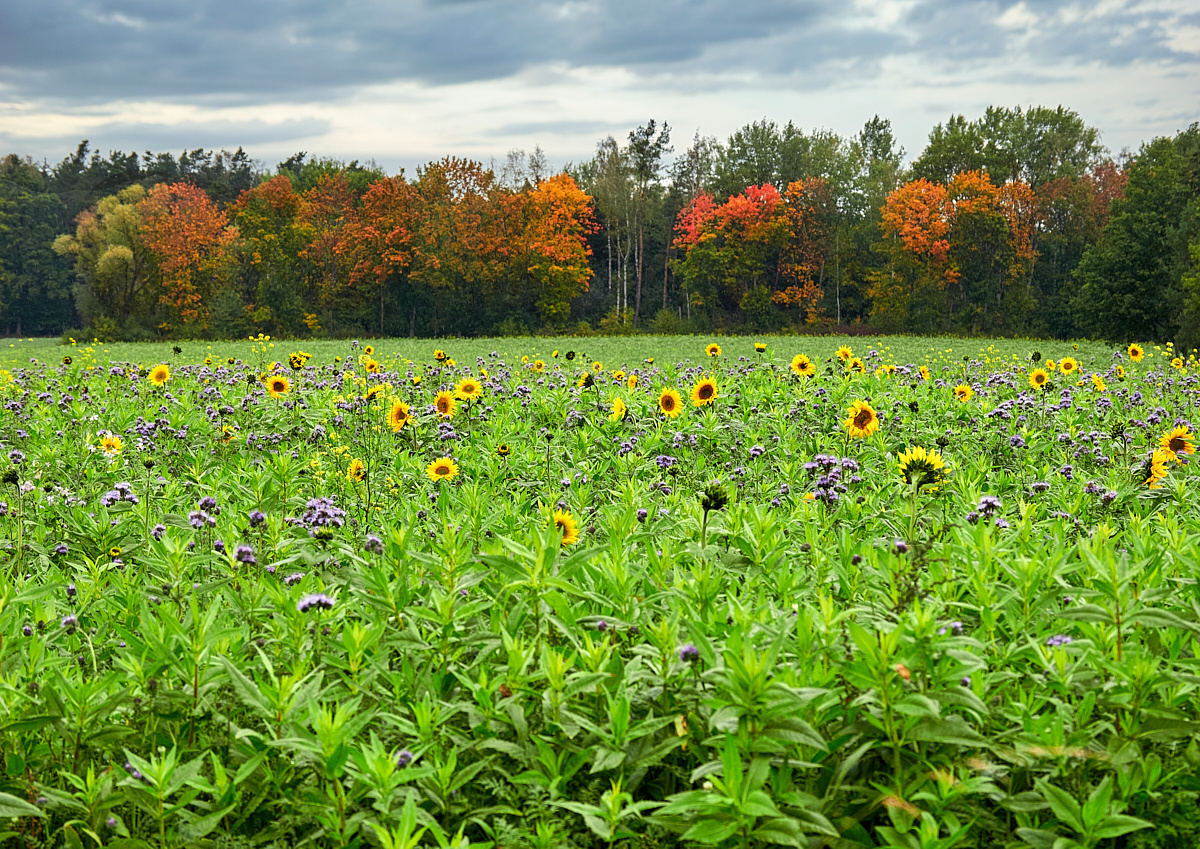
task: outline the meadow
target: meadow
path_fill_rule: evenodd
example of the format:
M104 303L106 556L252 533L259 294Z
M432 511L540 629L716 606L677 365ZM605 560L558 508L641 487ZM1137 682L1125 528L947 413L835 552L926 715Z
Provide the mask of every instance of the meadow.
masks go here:
M0 811L3 845L30 847L701 847L1193 847L1200 844L1200 676L1200 528L1193 492L1197 360L1167 346L875 337L286 341L144 345L18 340L0 343Z

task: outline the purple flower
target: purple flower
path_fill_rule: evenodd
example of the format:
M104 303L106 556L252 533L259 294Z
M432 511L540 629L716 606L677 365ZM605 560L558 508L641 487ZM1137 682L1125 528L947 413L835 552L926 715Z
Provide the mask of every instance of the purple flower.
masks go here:
M1068 635L1062 634L1057 634L1047 639L1046 645L1050 647L1061 647L1072 642L1072 638Z
M304 613L313 608L324 609L332 609L335 600L325 594L317 593L313 593L302 597L297 603L297 611Z
M756 445L752 446L749 452L750 458L757 458L763 455L766 451L765 447L757 443Z
M410 750L404 749L397 755L396 762L397 767L403 769L410 765L414 759L414 754Z
M74 583L68 583L66 591L68 597L75 597L77 593L76 586Z
M165 525L161 524L156 524L151 531L151 535L157 540L161 540L162 537L165 532Z
M681 661L688 663L695 663L699 661L700 657L699 651L695 645L691 643L687 643L678 649L678 655Z
M644 523L648 516L648 510L644 508L639 508L637 511L637 521Z
M219 553L225 553L226 547L224 541L220 539L216 539L214 542L214 550Z
M235 551L235 559L239 562L253 565L257 563L253 548L249 544L238 545Z
M291 586L297 583L304 578L305 573L301 572L297 572L289 575L284 578L283 581L287 586ZM268 571L274 572L273 567L268 567Z
M383 554L383 543L381 538L372 534L373 535L368 535L365 546L365 550L369 553L376 554Z
M58 556L65 556L68 552L68 546L64 543L60 543L54 548L53 553Z
M608 623L604 620L599 620L596 624L596 629L601 632L607 631L608 627Z
M960 685L964 687L971 687L971 678L968 674L968 676L963 676L960 680Z
M70 614L62 618L61 623L61 627L65 629L69 633L74 633L78 626L78 618Z
M261 524L265 521L265 516L261 511L256 509L250 512L248 518L251 527L255 527Z
M908 547L905 541L901 540L896 540L894 546L896 554L904 554L908 551Z

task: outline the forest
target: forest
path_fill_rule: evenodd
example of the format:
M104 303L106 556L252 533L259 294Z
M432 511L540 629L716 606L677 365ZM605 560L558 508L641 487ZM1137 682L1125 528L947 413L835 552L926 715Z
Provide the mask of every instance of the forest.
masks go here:
M116 340L239 338L260 333L298 338L494 336L606 333L905 333L1169 341L1189 349L1200 344L1200 125L1114 154L1075 111L1062 107L990 108L976 120L957 115L931 129L925 149L910 160L894 138L889 120L875 116L853 137L762 119L721 140L696 133L685 147L657 120L599 142L591 159L552 170L540 148L486 164L451 156L391 176L376 165L295 154L271 169L242 150L100 154L85 141L56 165L11 152L0 161L0 334Z

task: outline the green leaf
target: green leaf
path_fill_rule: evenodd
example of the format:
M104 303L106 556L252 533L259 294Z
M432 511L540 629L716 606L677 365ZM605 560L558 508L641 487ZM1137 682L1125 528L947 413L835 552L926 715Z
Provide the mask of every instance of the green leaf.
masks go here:
M22 817L29 816L46 817L45 813L35 806L24 800L6 793L0 792L0 817Z
M1092 836L1098 839L1106 839L1116 837L1136 830L1154 827L1153 823L1134 817L1125 815L1116 814L1105 817L1101 822L1100 826L1092 832Z
M702 843L713 844L719 844L736 833L738 826L736 822L723 822L719 820L704 820L692 826L683 836L683 840L691 840Z
M950 743L970 747L988 747L988 741L971 727L964 718L958 715L950 715L940 719L932 719L923 721L907 732L907 739L915 741Z

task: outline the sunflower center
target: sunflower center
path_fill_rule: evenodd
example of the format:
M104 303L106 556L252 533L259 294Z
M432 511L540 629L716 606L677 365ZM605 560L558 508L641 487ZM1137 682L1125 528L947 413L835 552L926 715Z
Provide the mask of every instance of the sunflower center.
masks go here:
M714 389L710 384L702 384L698 391L698 396L703 400L707 400L713 397Z
M1181 437L1172 437L1169 442L1169 449L1174 452L1177 453L1185 449L1187 444L1185 439Z
M674 399L670 396L664 396L661 400L661 404L664 410L670 410L674 409Z
M853 420L856 427L863 428L870 424L873 418L873 413L868 409L861 409L855 416Z

